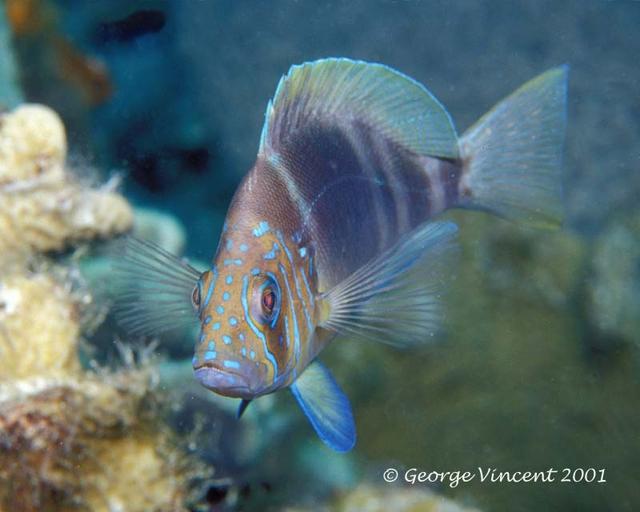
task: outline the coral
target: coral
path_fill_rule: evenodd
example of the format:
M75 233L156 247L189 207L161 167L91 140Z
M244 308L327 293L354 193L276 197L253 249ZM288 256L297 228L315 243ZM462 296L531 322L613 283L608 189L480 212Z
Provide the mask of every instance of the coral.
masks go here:
M131 227L133 220L132 210L125 199L113 191L111 182L98 189L90 188L80 182L65 166L67 148L64 127L56 113L46 107L38 105L23 105L9 113L3 114L0 120L0 254L35 251L40 252L62 249L73 241L112 236L127 231Z
M362 485L338 500L332 509L336 512L384 512L391 510L398 512L478 512L474 509L461 506L452 501L427 490L414 488L400 488Z
M476 508L465 507L451 500L438 495L426 489L386 486L374 486L367 484L362 484L353 490L340 496L331 503L320 507L316 506L312 509L316 512L385 512L389 511L400 512L479 512ZM287 508L284 512L305 512L305 508Z
M0 184L5 185L26 180L34 180L45 174L47 179L51 181L63 179L64 175L64 166L67 149L66 135L62 121L55 112L44 106L27 104L19 107L11 112L3 114L0 129Z
M60 284L49 274L14 271L0 281L0 440L0 511L70 511L75 510L108 511L119 510L148 512L180 510L189 494L189 483L195 475L206 476L206 469L179 449L172 433L160 418L156 391L157 375L149 364L134 365L132 353L124 351L128 363L123 371L82 371L77 349L80 326L79 306L69 283Z
M135 235L146 240L150 240L159 245L172 254L182 254L186 243L186 230L183 224L175 216L157 209L149 208L135 208L134 231Z
M81 371L77 353L77 342L80 330L77 307L65 287L46 274L29 275L16 273L0 279L0 383L10 380L37 377L43 378L76 375Z
M640 212L618 219L614 219L594 242L592 265L592 275L588 283L587 302L590 320L600 335L634 343L640 347L640 268Z
M0 404L0 451L3 462L0 472L0 501L6 510L83 510L100 511L125 510L129 511L180 510L188 489L186 484L193 472L189 459L174 447L169 430L154 425L155 414L146 408L153 404L151 375L147 370L132 369L109 375L88 375L69 379L18 381L2 388Z

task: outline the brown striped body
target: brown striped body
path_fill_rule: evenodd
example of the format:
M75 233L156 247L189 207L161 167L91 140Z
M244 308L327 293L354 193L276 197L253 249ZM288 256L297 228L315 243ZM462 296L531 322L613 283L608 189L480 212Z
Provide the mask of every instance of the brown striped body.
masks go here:
M247 177L233 204L234 208L246 208L240 205L251 204L250 208L261 212L265 218L282 219L283 229L300 233L303 239L310 241L316 252L321 292L336 284L372 258L393 245L403 236L444 210L457 204L459 183L462 170L461 162L417 155L382 137L363 125L357 125L350 131L339 128L314 125L278 149L278 154L267 155L258 161ZM250 190L267 187L267 199L250 199Z

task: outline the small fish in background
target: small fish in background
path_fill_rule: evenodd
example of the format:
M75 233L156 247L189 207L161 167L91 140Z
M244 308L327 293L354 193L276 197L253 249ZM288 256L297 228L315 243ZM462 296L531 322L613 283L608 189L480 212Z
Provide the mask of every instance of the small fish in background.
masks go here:
M136 287L121 305L124 321L134 332L151 333L194 319L201 325L192 362L196 378L203 386L224 396L241 398L240 415L252 399L289 387L320 438L333 449L346 452L355 445L356 433L350 402L317 356L333 339L350 335L405 347L429 342L438 330L442 307L440 297L446 280L457 229L455 223L431 220L448 208L480 209L534 226L551 227L561 223L560 161L565 130L567 67L554 68L520 87L459 137L447 111L423 85L384 65L333 57L292 67L280 82L267 110L256 162L234 195L211 269L202 273L147 241L129 240L124 272Z
M58 35L53 35L51 41L56 54L60 76L76 88L86 103L92 106L96 106L105 102L112 96L114 89L107 67L103 61L98 58L87 55L80 50L65 37Z
M97 57L89 55L75 44L63 33L58 20L59 16L54 2L47 0L6 0L5 7L7 18L16 42L29 44L34 41L38 41L42 47L50 50L57 77L61 80L72 86L85 103L91 106L97 106L108 100L113 93L113 86L109 72L103 61Z
M97 43L119 42L121 43L130 42L144 35L157 33L165 27L166 21L166 16L162 10L158 9L144 9L135 11L120 19L104 22L99 25L94 36Z

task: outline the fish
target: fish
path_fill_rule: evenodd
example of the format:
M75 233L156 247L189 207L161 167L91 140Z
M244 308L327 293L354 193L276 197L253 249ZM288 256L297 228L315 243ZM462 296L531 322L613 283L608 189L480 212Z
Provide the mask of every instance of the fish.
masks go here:
M60 17L56 3L49 0L7 0L6 5L6 16L17 46L30 49L29 54L33 52L32 48L38 46L51 50L51 55L44 57L52 60L57 72L57 77L71 85L85 103L92 106L103 104L112 96L114 89L109 70L103 60L94 55L89 55L64 34L61 28ZM29 66L38 67L29 62Z
M567 65L551 69L518 88L458 137L449 112L424 85L386 65L342 58L328 58L292 66L280 81L267 108L255 164L244 177L231 202L211 266L203 272L147 241L130 238L122 261L128 262L128 280L137 286L124 304L124 322L132 330L143 333L170 328L184 321L194 322L197 332L193 361L194 378L204 387L221 395L240 399L239 416L253 399L289 388L320 439L333 450L346 453L356 444L356 428L351 403L327 367L317 358L327 346L347 337L378 341L400 347L420 346L438 337L445 308L442 298L455 261L457 225L437 216L451 208L483 210L522 224L555 229L562 224L561 162L566 123Z
M135 40L140 37L160 32L166 26L166 14L160 9L143 9L132 12L123 18L101 23L97 28L96 33L93 38L98 44L114 42L127 43Z

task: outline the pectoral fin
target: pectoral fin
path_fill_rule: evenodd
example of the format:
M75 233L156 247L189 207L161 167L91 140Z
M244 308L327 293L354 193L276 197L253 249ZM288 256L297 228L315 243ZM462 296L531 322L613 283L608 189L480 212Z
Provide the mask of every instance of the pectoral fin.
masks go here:
M345 452L351 450L355 444L356 438L355 425L349 400L337 384L329 371L320 363L315 360L304 372L291 387L292 392L321 440L331 448L340 452Z
M377 340L398 346L409 346L427 342L432 339L439 328L442 315L441 296L452 270L454 242L457 229L452 222L437 222L423 225L407 235L394 246L359 269L318 299L321 326L339 333Z

